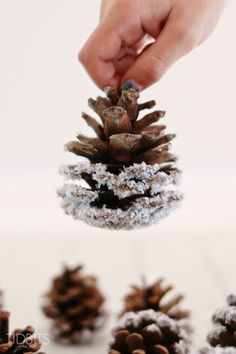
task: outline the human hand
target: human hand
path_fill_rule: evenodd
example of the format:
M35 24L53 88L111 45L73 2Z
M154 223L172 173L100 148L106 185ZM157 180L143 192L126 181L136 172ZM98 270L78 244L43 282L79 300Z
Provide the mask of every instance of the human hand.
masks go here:
M91 77L99 87L112 86L118 87L128 80L132 82L138 89L143 89L158 81L169 68L179 59L204 41L212 32L216 26L227 0L103 0L101 6L100 23L83 47L79 54L79 59Z

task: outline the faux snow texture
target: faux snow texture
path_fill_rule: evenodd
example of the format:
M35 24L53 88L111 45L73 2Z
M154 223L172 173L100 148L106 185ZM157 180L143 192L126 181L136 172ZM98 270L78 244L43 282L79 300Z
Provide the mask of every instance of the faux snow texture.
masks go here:
M108 353L111 354L126 354L130 353L145 354L155 353L166 354L185 354L189 352L189 344L188 335L178 322L163 314L150 309L138 312L139 313L130 312L126 313L117 323L113 331L114 338L110 346Z
M197 353L198 354L236 354L236 348L232 347L228 347L224 348L218 346L216 347L205 347L200 349Z
M180 171L176 170L168 172L160 171L160 166L157 164L148 166L145 162L126 167L117 175L106 170L106 165L99 163L95 164L88 162L80 162L76 165L66 166L61 167L61 173L65 179L65 184L58 190L58 194L62 199L62 206L66 213L93 226L112 229L128 229L139 228L157 223L177 207L182 199L182 194L174 188L180 177ZM79 184L85 174L91 176L94 183L94 189L83 187ZM106 194L111 193L111 206L95 204L97 199L98 201L102 193ZM120 207L116 207L118 202L121 201ZM112 203L113 201L117 202L113 207Z

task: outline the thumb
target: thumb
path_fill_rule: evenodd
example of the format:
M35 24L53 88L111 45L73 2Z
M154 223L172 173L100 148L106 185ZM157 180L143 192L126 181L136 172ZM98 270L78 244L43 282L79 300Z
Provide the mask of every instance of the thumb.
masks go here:
M190 32L188 26L183 24L179 25L177 21L168 21L156 41L152 44L141 53L127 71L122 78L122 82L131 81L137 84L137 86L143 89L160 80L164 73L180 58L192 50L195 46L195 39L191 30Z

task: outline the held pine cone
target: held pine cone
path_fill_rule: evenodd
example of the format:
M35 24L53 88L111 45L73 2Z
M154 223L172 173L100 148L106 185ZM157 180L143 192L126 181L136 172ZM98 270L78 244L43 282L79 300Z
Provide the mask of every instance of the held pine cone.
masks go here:
M44 314L53 320L52 333L55 341L67 344L71 343L74 344L83 343L91 340L95 332L102 327L105 321L106 315L103 305L105 300L97 286L96 278L89 276L82 275L82 266L79 266L72 269L65 267L63 274L53 279L52 288L46 296L46 303L43 309Z
M10 316L9 312L4 311L0 311L0 353L9 354L33 354L31 353L44 354L37 351L41 348L41 344L38 338L34 336L34 329L32 326L28 326L24 329L16 329L9 337L9 316Z
M224 306L216 310L212 318L213 324L213 328L208 334L207 339L210 345L214 347L216 346L225 347L232 347L236 349L236 295L230 295L227 299L227 305Z
M67 150L77 155L87 158L87 162L81 161L74 165L62 166L61 173L65 179L65 185L57 192L63 201L62 206L67 214L71 215L76 219L82 220L94 226L115 229L129 229L141 227L156 223L178 205L183 196L174 187L181 173L174 165L176 158L170 151L170 142L176 135L164 133L166 126L154 124L164 117L165 112L157 110L138 119L139 113L144 109L151 108L155 105L155 101L138 104L139 93L132 88L119 92L114 88L105 88L106 98L99 97L95 100L89 98L89 105L100 117L100 123L87 114L82 114L86 122L94 131L97 137L92 138L79 134L76 141L68 142ZM78 181L85 180L87 187L82 186Z
M131 292L125 296L124 301L124 307L122 313L123 314L130 311L137 312L143 310L150 309L167 314L170 317L174 319L179 320L187 318L190 316L190 312L181 308L181 301L183 300L184 296L181 294L176 293L172 294L173 286L163 284L165 279L159 279L153 284L149 286L133 286Z
M180 326L178 322L168 317L167 315L150 310L145 310L137 313L131 312L125 314L118 322L114 330L114 339L107 354L185 354L189 352L189 343L187 334L184 329Z

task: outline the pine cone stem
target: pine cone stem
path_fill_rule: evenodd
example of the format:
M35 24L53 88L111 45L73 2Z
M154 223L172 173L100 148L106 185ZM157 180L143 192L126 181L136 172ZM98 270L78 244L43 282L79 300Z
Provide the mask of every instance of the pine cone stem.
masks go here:
M122 107L125 111L126 110L128 115L131 120L131 121L135 121L137 119L138 113L138 105L137 101L139 97L139 93L135 90L132 89L128 90L123 90L119 100L117 104L118 107Z

